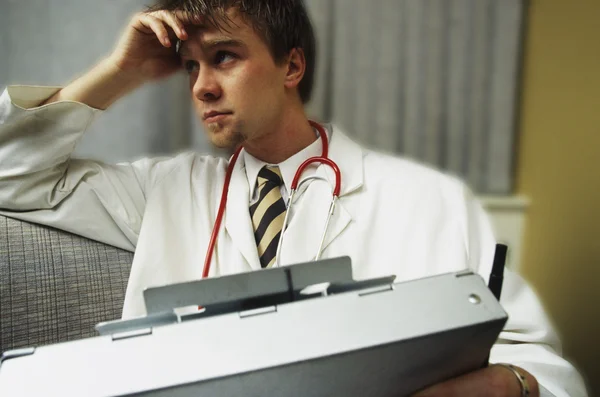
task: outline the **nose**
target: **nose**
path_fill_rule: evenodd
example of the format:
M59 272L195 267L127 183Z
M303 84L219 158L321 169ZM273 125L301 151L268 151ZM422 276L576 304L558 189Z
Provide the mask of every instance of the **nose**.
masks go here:
M217 100L221 97L222 93L221 87L216 78L214 74L209 68L200 68L197 75L196 79L193 84L192 91L194 96L198 99L202 101L213 101Z

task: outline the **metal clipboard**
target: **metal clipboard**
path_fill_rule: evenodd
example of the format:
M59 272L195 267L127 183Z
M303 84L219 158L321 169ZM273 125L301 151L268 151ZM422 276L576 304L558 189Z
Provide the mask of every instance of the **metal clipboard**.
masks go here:
M0 367L0 395L173 396L382 396L409 395L424 387L478 368L482 365L507 320L507 315L479 276L470 272L447 274L395 284L393 277L353 282L349 257L323 261L145 290L148 316L139 319L99 324L100 337L10 352L2 356ZM203 311L190 314L177 314L174 307L202 305Z

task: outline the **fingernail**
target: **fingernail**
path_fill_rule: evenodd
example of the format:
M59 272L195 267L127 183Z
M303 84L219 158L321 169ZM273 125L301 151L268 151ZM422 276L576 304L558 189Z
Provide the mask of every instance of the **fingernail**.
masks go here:
M163 41L163 42L165 46L169 46L169 48L171 44L169 39L168 38L164 38Z

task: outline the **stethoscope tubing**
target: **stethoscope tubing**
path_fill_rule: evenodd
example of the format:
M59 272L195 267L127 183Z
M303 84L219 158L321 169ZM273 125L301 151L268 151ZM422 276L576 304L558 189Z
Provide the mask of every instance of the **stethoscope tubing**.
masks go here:
M304 182L315 177L310 177L300 182L301 175L308 166L314 163L326 164L334 171L336 182L332 194L333 196L319 248L316 255L315 260L319 259L323 248L329 224L338 198L341 190L341 172L337 164L328 157L329 144L325 130L320 124L309 120L310 125L318 131L322 142L322 155L310 158L301 164L296 173L292 182L290 196L287 204L288 208L278 244L276 259L276 267L279 263L279 255L282 245L284 232L287 226L288 217L290 212L289 208L292 204L294 196L299 186ZM233 154L228 166L218 211L207 250L202 274L202 278L207 278L209 274L213 254L216 248L216 244L227 202L229 187L234 167L243 148L241 144Z

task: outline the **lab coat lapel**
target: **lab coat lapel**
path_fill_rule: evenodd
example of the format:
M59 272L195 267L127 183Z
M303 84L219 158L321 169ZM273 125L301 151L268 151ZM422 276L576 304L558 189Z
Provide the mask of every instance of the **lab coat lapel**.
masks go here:
M294 214L285 234L281 255L282 264L291 264L314 260L321 241L331 201L331 194L335 181L335 176L331 168L325 165L320 165L316 172L317 176L325 177L329 182L319 181L312 181L304 191L299 191L293 208ZM330 126L326 126L331 133L329 157L339 165L342 175L341 193L328 227L323 250L326 256L326 249L347 227L354 218L345 205L345 196L360 188L363 183L363 168L362 149L356 144L350 140L338 129Z
M234 167L230 184L225 215L225 227L231 238L234 244L243 255L252 270L257 270L261 269L249 211L249 188L244 163L243 156L240 155Z

